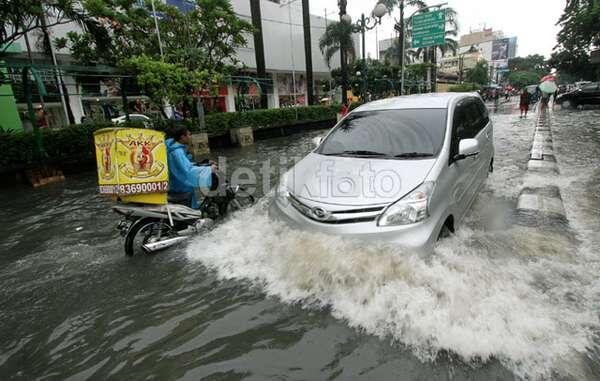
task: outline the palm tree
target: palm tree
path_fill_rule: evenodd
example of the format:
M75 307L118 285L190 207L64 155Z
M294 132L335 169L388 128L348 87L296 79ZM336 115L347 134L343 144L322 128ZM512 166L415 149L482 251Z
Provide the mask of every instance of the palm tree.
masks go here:
M324 34L319 38L319 47L326 61L328 67L331 68L331 58L342 48L346 54L347 59L347 63L353 62L356 57L356 52L352 36L353 32L353 28L351 24L346 22L332 22L327 27Z
M402 57L402 44L400 39L395 39L392 43L392 45L385 50L384 54L384 58L389 61L395 64L400 64ZM405 37L404 54L404 62L408 63L412 63L414 60L414 52L411 48L410 40Z
M404 45L406 51L410 45L407 36L404 32L405 28L405 22L404 11L405 7L410 6L416 7L420 9L426 7L425 1L419 0L381 0L380 2L386 6L390 15L394 8L398 6L400 13L400 30L402 31L399 35L396 45L393 49L398 51L395 54L398 64L402 65L403 62L410 62L411 58L407 57L407 52L403 56L401 52L402 50L402 46L401 42L404 38L405 46ZM389 52L393 55L395 53ZM386 59L387 57L387 51L386 53Z

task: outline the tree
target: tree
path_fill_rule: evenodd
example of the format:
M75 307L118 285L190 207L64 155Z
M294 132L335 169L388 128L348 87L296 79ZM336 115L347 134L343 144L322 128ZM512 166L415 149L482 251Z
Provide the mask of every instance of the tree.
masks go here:
M164 8L166 15L161 27L164 36L164 42L167 61L184 65L190 70L199 69L206 69L213 72L222 73L229 72L239 63L236 53L236 49L247 44L245 34L253 32L253 28L251 24L239 18L235 13L229 0L196 0L196 7L191 11L184 13L173 7L168 6Z
M74 0L2 0L0 3L0 54L4 53L12 43L24 35L32 31L41 30L44 26L48 28L54 26L71 22L83 22L87 16L83 10L78 6L78 2Z
M508 82L515 88L522 88L526 86L535 84L539 83L541 77L538 73L529 71L515 71L510 73L508 76Z
M120 66L127 73L135 75L138 84L151 99L157 104L161 104L164 99L168 99L175 104L183 102L191 102L195 92L212 84L218 84L220 77L211 76L208 70L191 70L183 65L175 63L168 63L155 60L145 55L141 55L122 61Z
M509 59L508 63L508 67L511 72L519 71L528 72L533 72L537 73L540 77L548 73L550 70L544 56L537 54L533 55L529 55L525 57L517 57Z
M600 3L596 0L567 0L564 12L557 24L562 27L557 37L559 50L582 51L589 52L592 45L596 46L600 46Z
M576 80L588 80L593 81L600 78L600 65L596 64L591 64L589 54L584 51L579 50L573 51L561 50L563 51L553 52L548 62L549 66L558 69L559 78L570 78Z
M557 23L561 28L557 36L558 43L549 61L552 67L556 67L563 76L592 80L600 79L600 64L594 64L590 63L590 53L592 46L600 47L600 2L597 0L567 0L563 14Z
M385 50L384 54L384 58L394 64L400 65L402 62L401 58L402 54L402 44L400 39L394 39L390 47ZM408 64L414 62L414 52L410 48L410 41L405 41L404 48L404 62Z
M160 17L157 18L161 34L165 61L182 65L191 70L207 70L220 73L230 70L237 64L236 49L246 44L245 33L253 31L252 24L238 18L228 0L195 0L195 7L188 12L183 13L175 7L157 2L155 5ZM139 6L139 0L86 0L83 5L91 17L84 25L84 33L72 32L68 34L68 41L60 41L69 46L75 58L81 63L89 64L98 62L116 65L129 58L143 55L157 60L161 59L155 27L155 21L151 13L151 5L147 1L144 6Z
M350 63L354 61L356 57L356 52L352 36L353 34L353 27L350 23L344 22L331 22L327 27L324 34L319 38L319 47L326 61L328 67L331 68L331 58L342 48L346 54L347 63Z
M489 83L489 69L487 61L483 60L479 60L476 64L472 69L467 70L466 77L466 82L474 83L481 85L485 85Z

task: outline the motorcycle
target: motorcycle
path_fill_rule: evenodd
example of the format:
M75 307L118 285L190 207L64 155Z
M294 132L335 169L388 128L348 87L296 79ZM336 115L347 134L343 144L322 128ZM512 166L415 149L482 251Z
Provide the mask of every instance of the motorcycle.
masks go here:
M221 190L204 197L198 209L191 208L191 193L187 194L169 195L167 205L116 205L112 210L123 217L117 226L121 234L125 238L124 247L126 255L131 256L139 252L150 254L166 249L187 240L190 236L210 230L218 220L222 219L232 212L248 207L254 203L254 198L240 186L232 186L226 183Z

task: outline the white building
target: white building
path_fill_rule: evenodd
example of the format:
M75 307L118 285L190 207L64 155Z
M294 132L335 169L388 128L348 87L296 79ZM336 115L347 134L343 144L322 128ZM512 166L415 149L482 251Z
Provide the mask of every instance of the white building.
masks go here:
M302 105L307 104L306 70L301 2L294 2L290 6L281 4L277 1L264 0L260 1L262 22L262 30L267 77L272 80L273 86L267 91L269 108L283 107L294 103ZM69 105L76 122L80 122L82 117L100 113L106 114L106 108L120 109L122 100L117 81L104 81L98 84L99 90L91 91L77 79L67 75L63 79L69 94ZM239 85L235 80L222 86L218 96L206 100L207 107L230 112L242 104L249 108L255 107L259 102L259 92L254 84ZM326 25L335 20L327 20L323 17L311 15L311 42L314 88L317 95L324 95L318 81L330 80L330 69L327 65L318 45L318 41L325 31ZM253 35L247 34L247 45L237 50L238 59L245 68L245 74L256 77L256 64ZM44 103L46 108L52 116L51 125L62 125L67 123L64 110L57 96ZM51 64L51 59L43 54L39 43L40 31L27 34L35 62L43 62ZM230 0L235 12L241 18L251 23L250 0ZM77 31L81 29L75 22L51 27L49 31L52 39L66 36L69 31ZM12 58L22 62L28 61L25 37L13 44L21 49L21 53L14 54ZM63 65L73 63L68 49L54 50L59 63ZM192 6L185 0L162 0L181 9ZM340 61L338 53L331 60L331 69L339 67ZM26 104L22 102L17 106L21 112L26 109ZM357 34L354 39L356 49L358 52L359 40ZM133 95L133 102L137 96Z

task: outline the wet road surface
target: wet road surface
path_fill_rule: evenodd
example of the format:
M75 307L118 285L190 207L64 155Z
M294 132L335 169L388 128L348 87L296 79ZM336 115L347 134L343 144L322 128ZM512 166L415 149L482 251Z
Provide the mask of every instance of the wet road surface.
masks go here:
M433 253L419 254L386 245L372 246L339 238L296 232L269 219L266 212L271 196L262 197L253 209L241 212L208 235L195 238L189 245L152 256L124 257L109 201L97 195L95 174L89 173L43 189L13 188L0 190L0 373L3 379L293 379L512 379L516 377L599 380L600 244L600 122L599 110L571 111L554 110L553 119L554 146L561 174L552 180L561 190L569 223L561 230L516 224L515 210L519 191L537 179L525 176L535 117L520 119L511 106L494 115L496 152L495 169L457 234L441 242ZM316 132L259 142L253 147L218 151L213 154L226 157L230 171L244 165L258 170L266 159L271 160L274 186L283 157L301 156L312 148L311 139L324 133Z

